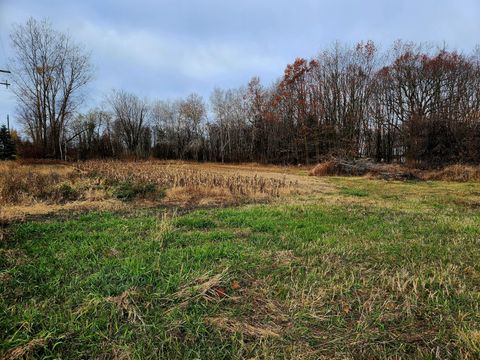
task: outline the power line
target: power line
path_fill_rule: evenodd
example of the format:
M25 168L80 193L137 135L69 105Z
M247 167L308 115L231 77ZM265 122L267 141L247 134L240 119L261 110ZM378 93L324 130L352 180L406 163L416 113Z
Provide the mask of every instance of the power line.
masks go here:
M4 82L0 82L0 85L4 85L7 89L11 84L6 80ZM9 74L12 73L8 70L4 70L0 69L0 73L5 73Z

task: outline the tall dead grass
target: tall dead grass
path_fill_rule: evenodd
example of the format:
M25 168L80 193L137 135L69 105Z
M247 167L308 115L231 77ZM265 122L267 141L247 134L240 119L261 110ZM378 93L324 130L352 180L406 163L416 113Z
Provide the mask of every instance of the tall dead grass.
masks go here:
M461 164L450 165L440 169L424 170L413 168L399 164L373 164L368 169L360 167L356 170L355 168L347 170L337 162L333 160L330 160L320 163L310 170L310 176L362 176L366 175L388 179L400 179L402 174L406 178L415 178L421 180L426 180L453 181L457 182L480 181L480 166L463 165Z
M255 174L248 176L232 173L221 174L216 172L204 171L191 168L165 164L154 161L134 162L110 161L88 161L76 165L78 169L90 176L101 178L108 182L118 182L151 183L165 189L179 188L188 189L193 192L201 193L208 189L212 189L226 191L234 196L243 197L253 196L257 194L263 194L272 197L279 197L281 193L292 189L298 185L294 181L288 181L286 177L280 179L263 177Z
M298 183L288 180L286 176L282 178L266 177L254 174L242 175L231 171L219 172L200 167L193 168L186 164L181 165L154 161L135 162L131 161L103 161L98 160L78 163L73 166L60 163L36 163L6 162L0 163L0 204L31 206L38 203L47 204L62 204L78 200L98 201L110 199L132 200L134 198L143 198L158 201L163 193L167 195L164 201L170 204L194 206L199 205L214 205L237 202L241 200L264 200L290 193L298 187ZM152 193L150 197L144 196L140 188Z
M449 165L442 169L437 170L425 171L420 172L420 175L423 180L434 180L455 181L459 182L476 181L480 181L480 166L474 166L455 164L457 165Z
M73 173L68 173L52 170L46 172L36 169L30 165L23 165L12 162L8 162L0 165L0 203L11 204L30 202L45 201L62 202L76 199L78 195L72 186L76 179L77 175Z

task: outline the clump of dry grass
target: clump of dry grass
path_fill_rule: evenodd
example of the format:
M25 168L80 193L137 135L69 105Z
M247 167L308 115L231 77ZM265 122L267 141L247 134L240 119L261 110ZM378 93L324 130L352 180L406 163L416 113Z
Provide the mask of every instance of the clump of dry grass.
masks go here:
M104 298L93 296L76 309L74 313L78 318L83 316L92 311L96 311L98 307L107 303L115 305L121 317L125 320L132 323L136 322L145 323L140 315L140 312L133 298L139 295L139 294L136 288L130 288L115 296L109 296Z
M120 256L121 255L121 251L117 250L118 249L111 247L113 248L109 248L106 252L106 256L111 258L115 258Z
M334 161L330 160L318 164L313 168L310 170L309 175L314 176L330 176L341 175L341 174Z
M249 323L223 317L216 317L214 318L207 318L206 320L208 323L228 332L235 333L240 333L252 337L280 337L280 328L269 325L265 325L261 326L249 324Z
M339 159L334 159L319 164L310 171L310 176L367 176L387 180L412 180L418 178L415 172L410 169L407 169L398 164L383 164L375 163L367 159L361 159L353 161L347 161Z
M212 301L217 299L226 297L227 296L223 287L222 283L226 281L225 279L228 269L224 269L221 273L216 274L212 276L210 273L205 274L196 279L193 283L185 285L177 291L172 297L176 300L181 300L180 307L186 307L189 302L202 298L208 301Z
M22 359L27 358L32 351L39 348L44 347L47 343L48 342L44 339L33 339L24 345L17 347L13 349L7 353L5 359L10 360Z
M143 323L143 321L139 314L138 309L132 297L138 293L135 289L130 289L126 290L117 296L110 296L105 299L108 302L115 304L121 312L124 318L129 321L134 322L139 321Z

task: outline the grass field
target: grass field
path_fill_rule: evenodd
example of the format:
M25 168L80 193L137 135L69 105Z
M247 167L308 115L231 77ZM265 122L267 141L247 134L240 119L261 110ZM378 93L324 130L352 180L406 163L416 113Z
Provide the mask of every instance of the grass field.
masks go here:
M144 359L148 358L211 359L307 359L454 358L477 359L480 355L480 183L424 182L390 182L360 178L310 178L298 169L257 168L255 172L267 177L286 178L300 187L295 192L234 206L201 208L166 206L129 206L9 223L0 246L0 354L7 358L55 358ZM254 172L247 168L223 169L219 166L213 170L246 174Z

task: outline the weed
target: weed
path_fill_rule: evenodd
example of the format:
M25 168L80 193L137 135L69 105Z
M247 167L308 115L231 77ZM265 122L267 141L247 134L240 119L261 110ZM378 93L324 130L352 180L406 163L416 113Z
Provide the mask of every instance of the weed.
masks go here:
M125 201L130 201L136 198L144 198L155 195L161 197L163 194L163 192L157 192L155 184L149 183L133 183L129 181L124 181L126 182L121 182L113 188L113 196L118 199Z
M55 201L60 202L64 202L77 200L80 196L78 191L71 186L71 185L67 183L63 183L58 186L54 188L49 198L53 198Z

